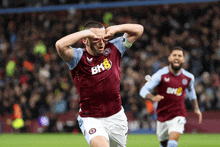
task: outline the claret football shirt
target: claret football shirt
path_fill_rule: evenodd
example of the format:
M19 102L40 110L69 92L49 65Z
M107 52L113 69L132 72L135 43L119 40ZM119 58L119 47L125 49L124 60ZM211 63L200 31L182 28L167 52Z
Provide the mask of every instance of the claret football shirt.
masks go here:
M169 70L168 66L165 67L159 70L152 76L152 80L146 83L142 88L140 92L140 95L144 98L146 98L146 95L149 94L152 89L156 87L157 94L164 96L164 99L163 99L158 103L157 110L156 110L158 118L157 119L162 122L173 119L174 117L178 116L182 116L186 117L185 98L185 93L186 93L190 100L198 98L196 96L196 95L194 87L194 76L190 73L183 69L182 68L180 73L175 75Z
M73 48L74 52L74 55L71 61L67 62L67 66L68 65L71 72L71 75L74 81L74 83L77 88L79 95L80 112L79 113L81 117L107 117L112 115L120 111L121 109L120 84L120 70L121 72L120 65L121 59L126 49L124 41L127 40L125 33L123 37L119 37L106 43L105 50L103 54L99 56L93 56L88 53L86 49L78 48Z

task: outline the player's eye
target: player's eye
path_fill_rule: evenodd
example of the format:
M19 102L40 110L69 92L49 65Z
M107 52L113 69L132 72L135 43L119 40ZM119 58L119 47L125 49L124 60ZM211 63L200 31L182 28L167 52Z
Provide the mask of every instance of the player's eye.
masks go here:
M91 41L96 42L100 41L98 40L100 39L94 39Z

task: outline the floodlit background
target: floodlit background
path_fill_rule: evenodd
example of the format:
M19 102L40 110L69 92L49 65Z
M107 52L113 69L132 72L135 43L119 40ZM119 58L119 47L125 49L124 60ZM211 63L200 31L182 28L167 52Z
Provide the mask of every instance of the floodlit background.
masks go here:
M101 22L106 26L127 23L138 23L144 25L144 33L139 40L136 41L131 48L126 51L121 63L121 98L129 123L129 133L141 133L148 134L156 140L155 143L159 146L155 133L156 124L155 126L156 118L155 110L157 104L150 101L143 100L139 95L139 91L145 82L145 75L151 75L159 69L167 65L167 58L169 54L169 49L175 46L182 46L185 50L186 61L184 68L194 74L196 81L195 87L200 108L203 113L203 123L198 126L198 118L193 112L192 106L187 96L185 102L188 113L185 131L188 135L197 133L204 137L201 133L215 133L217 136L220 131L220 85L219 81L220 67L220 3L215 0L181 0L177 1L171 0L165 0L161 1L157 0L152 1L144 0L140 1L106 0L96 0L98 1L84 0L73 1L67 0L43 0L39 1L33 0L1 0L0 17L0 133L6 134L2 136L12 138L8 133L37 133L47 137L47 133L67 133L78 133L82 140L86 143L80 131L76 120L79 108L78 103L79 96L72 80L67 66L58 55L55 48L55 42L62 37L66 35L83 29L83 25L88 21L93 20ZM24 121L24 127L20 129L13 129L11 117L14 103L18 103L21 108ZM83 47L83 43L79 41L74 47ZM128 137L128 147L130 142L136 139ZM115 37L122 35L118 33Z

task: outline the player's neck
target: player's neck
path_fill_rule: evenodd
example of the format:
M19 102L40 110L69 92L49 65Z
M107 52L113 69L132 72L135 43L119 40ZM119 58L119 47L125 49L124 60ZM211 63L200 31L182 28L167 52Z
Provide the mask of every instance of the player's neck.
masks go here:
M171 72L176 75L180 74L181 70L181 67L178 71L174 70L173 69L170 64L169 67L168 67Z
M86 46L86 50L90 55L94 56L98 56L99 55L95 55L95 54L90 47Z

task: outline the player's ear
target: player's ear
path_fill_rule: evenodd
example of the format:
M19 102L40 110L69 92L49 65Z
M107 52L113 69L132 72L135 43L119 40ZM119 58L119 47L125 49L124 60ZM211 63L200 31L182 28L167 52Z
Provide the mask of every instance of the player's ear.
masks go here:
M83 38L82 41L85 45L87 45L88 39L89 38Z
M171 62L171 55L168 56L168 61Z

